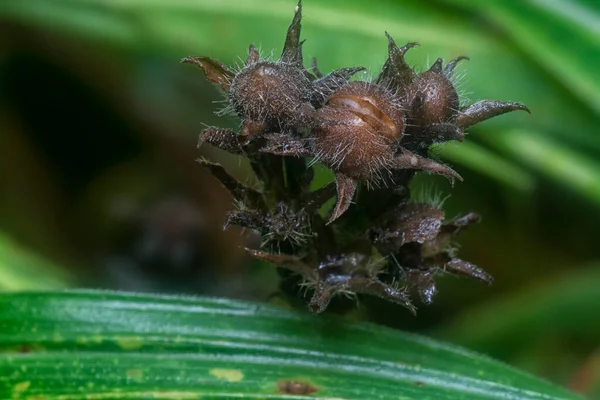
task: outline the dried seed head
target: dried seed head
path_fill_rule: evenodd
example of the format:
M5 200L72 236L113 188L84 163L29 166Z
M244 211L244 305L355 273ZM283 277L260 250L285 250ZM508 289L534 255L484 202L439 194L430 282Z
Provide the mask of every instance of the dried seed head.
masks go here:
M243 68L237 72L208 57L189 57L182 60L202 68L208 80L216 84L227 94L229 105L241 119L241 131L208 127L201 136L201 141L247 158L262 187L260 191L241 185L219 165L201 161L222 183L241 206L228 215L227 223L249 228L261 234L260 250L248 250L252 256L299 275L298 281L314 292L308 307L314 312L324 311L333 296L362 294L376 296L403 305L412 312L416 310L409 297L409 289L416 290L424 303L431 303L436 290L434 277L442 273L452 273L491 283L491 277L481 269L456 257L455 236L478 218L473 213L446 222L440 204L421 204L408 201L408 189L413 173L397 173L404 170L441 174L453 181L461 177L449 167L426 157L432 143L463 139L465 129L503 113L528 109L520 103L483 100L460 108L458 95L451 78L455 65L466 57L458 57L444 65L439 58L428 71L418 74L404 59L406 52L417 45L414 41L399 48L388 33L388 58L373 83L348 81L361 67L342 68L327 75L321 73L313 60L312 73L304 68L300 35L303 5L299 2L287 32L282 54L276 62L263 60L251 44ZM303 157L315 157L334 171L337 200L328 223L323 222L319 209L335 192L332 184L311 193L312 168ZM374 192L361 194L359 207L332 228L328 226L349 209L358 186L363 183L368 187L381 186Z
M311 82L301 69L286 63L261 61L250 65L241 70L233 79L229 93L229 100L240 118L263 123L268 126L288 126L297 123L298 110L299 106L310 102L312 93Z

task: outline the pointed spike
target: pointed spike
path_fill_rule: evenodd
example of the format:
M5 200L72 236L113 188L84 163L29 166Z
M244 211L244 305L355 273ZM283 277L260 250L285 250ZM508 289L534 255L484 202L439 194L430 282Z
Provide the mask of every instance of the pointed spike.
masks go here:
M392 54L398 54L404 56L408 50L412 48L420 45L419 42L409 42L403 46L399 48L396 44L394 40L388 32L386 30L385 34L388 40L388 52L391 59Z
M249 47L248 51L248 55L245 61L245 65L247 66L258 62L260 58L259 52L258 51L253 44L250 44Z
M199 149L203 143L209 143L209 144L236 155L242 154L243 150L238 141L238 133L232 130L213 127L208 127L199 135L198 146Z
M328 225L335 221L337 219L349 208L352 203L353 198L358 185L357 181L338 172L335 176L336 187L337 191L337 201L331 216L327 224Z
M445 123L434 123L425 127L425 134L428 136L427 141L430 145L434 143L444 142L453 140L461 142L464 140L464 134L455 124Z
M417 309L411 301L408 292L403 289L399 289L384 283L377 279L373 278L367 282L363 282L366 278L353 278L349 284L349 288L357 292L376 296L381 298L403 306L409 310L415 316Z
M408 65L404 59L405 53L412 47L418 46L418 42L411 42L400 48L396 44L391 36L386 32L386 36L388 40L388 57L380 73L374 82L379 83L384 83L384 82L394 88L402 89L412 82L416 76L412 68Z
M302 57L300 37L301 30L302 8L302 2L300 0L295 9L295 13L292 21L288 29L284 46L280 61L296 65L302 67Z
M263 153L268 153L280 156L303 157L307 157L312 155L312 152L306 148L304 140L294 138L284 135L273 135L269 136L266 136L267 143L258 150Z
M322 72L319 69L317 65L317 60L315 56L312 60L311 65L311 69L314 74L317 78L321 78L324 76Z
M472 278L491 284L493 283L493 279L491 275L475 265L460 259L454 258L445 264L446 271L456 274L466 276Z
M335 290L324 282L318 282L313 295L309 303L309 310L313 313L317 314L323 312L327 307L335 294Z
M386 37L388 40L388 47L395 46L395 42L391 36L386 30L384 33Z
M208 57L186 57L181 60L181 63L188 63L193 64L203 69L207 80L216 84L224 91L228 93L232 81L235 75L228 67L221 63Z
M433 123L422 128L419 132L412 135L406 135L403 139L402 144L406 149L416 150L425 149L432 145L432 144L454 140L462 142L464 138L464 134L454 123ZM416 97L414 103L417 110L419 97Z
M266 209L266 206L260 193L250 188L243 185L238 181L226 172L222 166L218 164L210 162L204 159L198 159L197 161L204 167L208 169L214 177L218 179L221 183L231 194L234 199L247 203L251 207L258 207L262 209Z
M480 222L481 218L479 215L473 212L470 212L464 215L459 216L445 223L442 228L442 232L449 233L453 235L457 235L463 230L469 226L476 223Z
M465 60L470 60L469 57L465 56L458 56L450 61L446 66L443 71L443 73L446 77L450 78L452 75L455 68L460 61Z
M226 221L223 227L223 231L224 230L233 225L254 230L259 232L263 227L264 215L260 211L251 209L245 209L243 210L237 210L231 211L227 213Z
M347 81L343 83L347 83L348 80L354 75L359 72L366 71L366 68L361 66L357 66L359 67L352 67L342 68L332 72L327 76L331 76L333 80L333 78L346 80Z
M454 179L463 180L461 176L449 167L427 158L418 155L407 150L403 150L403 153L397 155L395 159L395 168L400 169L415 169L446 176L450 180L453 185Z
M442 58L438 58L432 65L429 70L431 72L437 73L441 73L442 71L443 60Z
M403 46L399 49L401 54L404 55L406 54L408 50L414 47L420 46L421 45L417 42L409 42Z
M469 106L461 108L461 110L456 121L456 125L461 129L466 129L476 124L496 116L513 111L520 110L531 113L528 107L520 103L514 102L506 102L490 100L481 100Z
M255 258L289 270L300 274L308 278L316 278L315 270L305 263L299 258L295 256L280 253L278 254L269 253L259 250L245 248L245 251L250 255Z
M360 67L348 67L339 69L332 72L326 76L320 79L315 83L319 84L323 84L334 85L335 89L347 83L350 78L355 74L361 71L365 71L367 69L359 66Z

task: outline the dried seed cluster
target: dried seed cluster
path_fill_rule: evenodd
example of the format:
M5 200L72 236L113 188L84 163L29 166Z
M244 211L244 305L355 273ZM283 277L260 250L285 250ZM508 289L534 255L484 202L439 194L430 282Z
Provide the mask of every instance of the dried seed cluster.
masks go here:
M411 290L417 291L423 303L430 303L435 293L434 277L444 272L468 276L490 283L493 279L481 269L456 257L453 242L455 236L479 218L472 213L447 221L440 205L412 202L408 186L415 173L421 171L443 175L453 181L461 178L452 168L428 157L428 149L432 144L451 140L462 141L465 129L492 117L514 110L530 111L520 103L485 100L462 107L451 78L456 65L467 57L457 57L445 65L440 58L425 72L417 73L404 60L405 53L418 43L408 43L400 48L388 34L388 57L380 73L371 81L350 80L362 67L343 68L324 75L318 70L315 59L310 69L305 68L302 55L301 26L301 3L297 4L279 61L262 60L255 47L251 45L243 68L237 72L208 57L191 57L181 60L202 67L208 80L216 84L227 94L229 107L241 120L241 132L211 127L201 134L200 141L247 158L263 187L259 192L236 181L219 165L201 160L232 194L239 207L228 215L227 223L253 229L263 237L260 249L248 249L249 254L298 275L310 294L309 307L313 312L322 312L336 294L370 294L398 303L415 312L409 296ZM318 160L335 173L335 182L314 191L309 190L313 175L312 164ZM335 195L337 201L326 223L319 211L324 203Z

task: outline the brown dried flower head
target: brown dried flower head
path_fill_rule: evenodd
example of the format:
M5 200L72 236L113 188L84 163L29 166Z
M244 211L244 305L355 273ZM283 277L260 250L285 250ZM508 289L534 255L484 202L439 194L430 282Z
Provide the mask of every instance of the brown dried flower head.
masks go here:
M377 296L402 305L414 313L416 309L409 297L411 289L418 293L423 303L430 303L436 291L434 277L444 273L463 275L490 283L492 278L481 269L456 257L455 235L480 218L472 213L446 221L440 203L412 202L409 185L415 173L421 171L443 175L452 181L461 178L454 170L429 156L428 149L434 143L464 139L464 130L482 121L510 111L528 109L520 103L485 100L462 106L451 78L456 65L467 57L457 57L444 66L440 58L427 70L418 74L405 61L405 52L418 45L414 41L399 48L388 33L388 57L374 81L349 80L363 67L347 67L323 76L313 61L310 71L304 67L300 37L302 8L299 2L286 36L283 52L278 61L262 60L252 44L243 68L237 73L209 57L188 57L182 61L195 64L202 68L208 80L218 85L226 94L230 108L241 118L241 132L211 127L200 134L200 140L246 158L263 187L260 191L242 185L217 164L201 160L232 194L239 208L228 214L226 226L233 224L249 228L262 236L260 249L247 249L250 255L278 266L298 278L298 283L310 293L309 307L314 312L322 312L336 294L365 294ZM315 191L310 190L316 160L331 169L336 181ZM337 192L336 204L326 223L319 210Z

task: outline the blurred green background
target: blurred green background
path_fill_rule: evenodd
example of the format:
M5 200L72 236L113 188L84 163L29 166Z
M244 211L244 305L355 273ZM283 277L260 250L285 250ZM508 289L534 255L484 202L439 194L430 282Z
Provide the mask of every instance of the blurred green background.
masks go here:
M93 287L155 292L195 293L265 301L277 291L278 277L273 268L247 261L238 247L257 239L237 228L221 229L225 211L232 207L228 193L193 160L202 156L221 163L242 181L250 179L243 162L218 150L196 147L197 136L205 125L236 127L237 121L215 116L223 99L216 88L205 82L202 72L178 61L188 55L208 55L230 65L240 64L250 43L257 45L264 56L279 54L295 3L289 0L3 0L0 4L0 289L11 290L74 287ZM466 179L452 189L442 178L418 176L414 188L433 188L451 196L444 205L448 216L472 210L483 216L483 222L461 235L461 257L489 271L497 280L492 287L450 277L440 280L438 297L432 306L421 307L416 319L399 307L369 300L358 317L435 337L472 348L594 397L600 395L600 51L600 3L594 0L438 0L434 1L382 0L305 0L303 35L306 61L317 56L321 71L362 64L374 76L386 58L386 30L400 43L418 40L422 45L408 53L409 62L422 70L438 57L470 56L471 60L459 66L459 88L464 103L484 98L524 102L533 112L501 116L474 128L464 143L447 145L434 150ZM325 170L320 179L330 179Z

